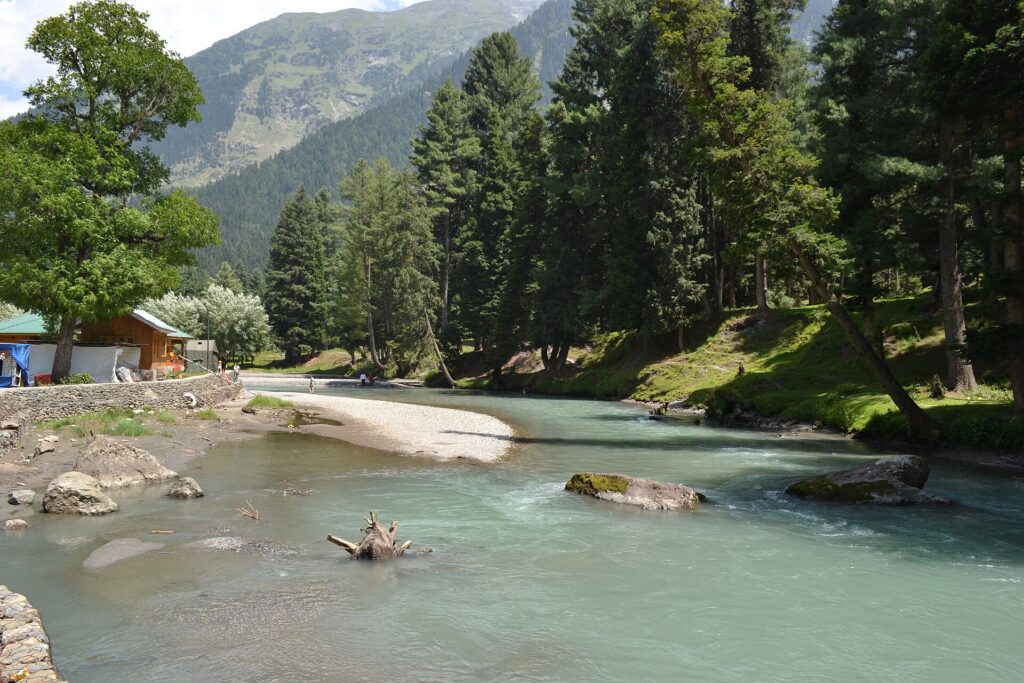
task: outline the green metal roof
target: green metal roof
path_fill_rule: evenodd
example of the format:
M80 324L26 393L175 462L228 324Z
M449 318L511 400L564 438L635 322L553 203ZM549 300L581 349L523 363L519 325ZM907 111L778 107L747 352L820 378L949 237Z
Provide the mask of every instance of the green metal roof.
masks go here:
M45 323L42 317L33 313L25 313L0 322L0 335L43 335L47 333ZM165 323L155 316L141 309L135 309L130 315L135 318L175 339L192 339L192 336Z
M33 313L25 313L0 322L0 335L41 335L46 333L46 328L45 323L42 317Z

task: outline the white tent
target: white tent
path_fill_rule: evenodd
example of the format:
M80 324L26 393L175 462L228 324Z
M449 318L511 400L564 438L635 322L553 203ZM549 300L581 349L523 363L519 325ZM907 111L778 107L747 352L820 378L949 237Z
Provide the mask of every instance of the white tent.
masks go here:
M75 345L72 356L71 374L88 373L97 383L117 382L114 372L117 366L124 365L137 370L141 355L141 349L136 346L85 346ZM51 373L56 349L56 344L32 344L29 367L29 374L34 377L39 374L47 375Z

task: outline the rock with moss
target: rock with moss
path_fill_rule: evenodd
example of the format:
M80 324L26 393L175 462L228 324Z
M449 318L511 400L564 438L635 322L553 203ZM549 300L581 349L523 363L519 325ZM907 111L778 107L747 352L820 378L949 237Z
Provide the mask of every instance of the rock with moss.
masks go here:
M793 484L786 489L787 494L809 500L848 503L861 503L885 505L901 505L925 503L944 504L950 502L930 495L921 490L928 479L929 469L927 461L921 456L906 455L884 458L866 467L828 473Z
M575 473L566 484L565 489L581 495L586 495L613 502L638 506L648 510L675 510L694 509L705 499L703 495L686 486L644 479L618 474L586 473Z

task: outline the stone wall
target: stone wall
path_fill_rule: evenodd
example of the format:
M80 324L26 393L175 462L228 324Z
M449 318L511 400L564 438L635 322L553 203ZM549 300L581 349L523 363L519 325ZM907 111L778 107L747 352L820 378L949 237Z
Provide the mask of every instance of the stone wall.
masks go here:
M185 394L190 393L196 397L198 407L213 405L237 396L241 389L215 373L197 377L156 382L62 385L0 390L0 420L12 419L23 424L29 424L112 408L133 409L147 406L155 408L185 408L190 406Z
M23 683L59 683L64 682L52 661L48 635L42 625L39 613L23 595L14 592L0 584L0 683L19 681Z

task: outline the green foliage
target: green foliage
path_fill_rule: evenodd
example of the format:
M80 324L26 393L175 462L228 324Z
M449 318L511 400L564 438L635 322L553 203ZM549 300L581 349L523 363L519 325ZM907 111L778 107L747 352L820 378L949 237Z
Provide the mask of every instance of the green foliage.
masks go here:
M198 119L197 105L203 100L192 74L146 25L147 16L126 4L99 0L74 4L65 14L39 22L27 45L55 67L55 73L25 90L34 112L15 122L0 123L0 231L4 236L4 248L0 254L0 288L12 303L59 319L64 330L73 330L74 320L99 321L126 313L146 297L159 295L178 284L180 267L193 262L192 250L218 241L216 216L180 192L157 194L168 173L145 144L162 138L169 125L183 126ZM70 333L60 337L54 370L55 380L66 374L70 363Z
M437 300L437 244L433 238L432 214L413 174L395 169L384 159L371 164L361 161L340 184L339 189L348 203L340 230L343 244L340 257L351 277L351 292L358 297L372 357L380 369L391 363L408 365L424 352L425 334L425 314L434 308Z
M258 395L252 399L247 403L247 407L257 409L290 409L294 407L292 402L272 396L262 395Z
M95 434L101 434L117 436L145 436L153 433L151 428L144 422L145 415L135 416L130 410L110 408L102 411L63 418L38 424L40 428L56 431L67 428L72 428L74 436L80 438ZM162 414L172 418L169 414ZM165 419L159 420L166 423Z
M271 245L269 269L267 275L267 312L274 334L288 361L295 362L309 357L324 347L324 275L323 271L324 231L320 209L304 188L300 188L283 207Z
M94 378L88 373L80 373L70 374L58 382L58 384L64 384L68 385L77 384L90 384L95 383Z
M207 408L202 410L194 412L191 415L194 419L206 421L219 421L219 416L212 408Z
M621 476L586 473L575 473L565 485L565 490L587 495L596 496L600 493L614 493L625 494L628 487L628 480Z
M158 299L151 299L143 303L143 308L169 324L200 339L206 339L208 331L217 344L217 348L222 355L234 359L252 358L269 344L270 332L268 317L258 296L233 291L217 284L209 284L200 297L186 296L171 292Z

